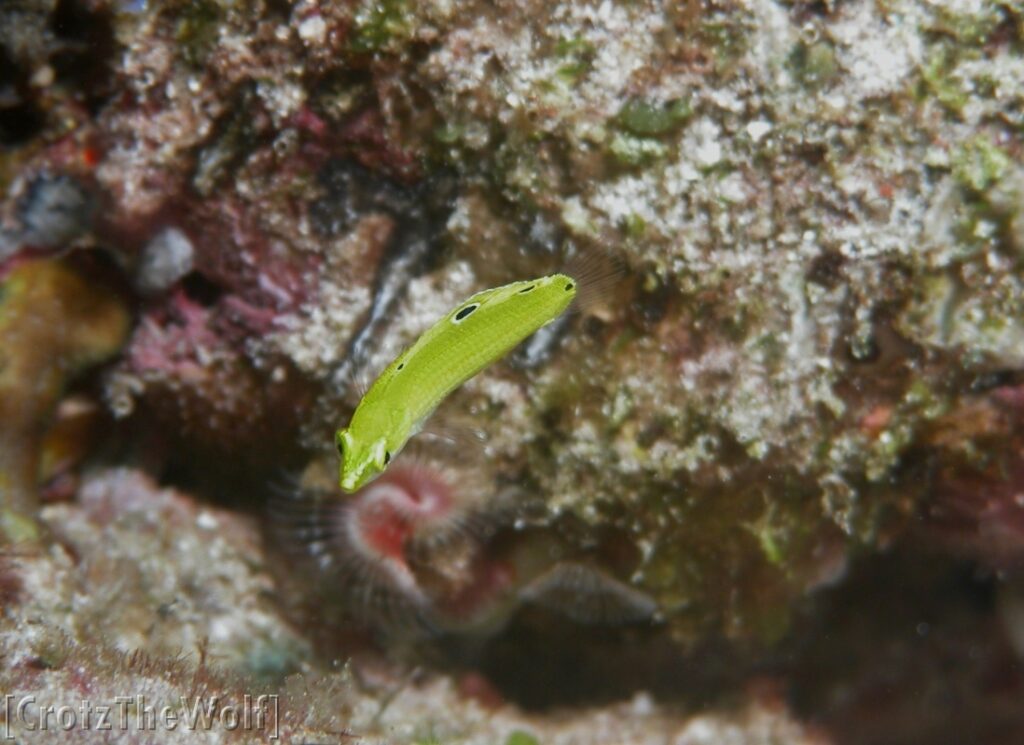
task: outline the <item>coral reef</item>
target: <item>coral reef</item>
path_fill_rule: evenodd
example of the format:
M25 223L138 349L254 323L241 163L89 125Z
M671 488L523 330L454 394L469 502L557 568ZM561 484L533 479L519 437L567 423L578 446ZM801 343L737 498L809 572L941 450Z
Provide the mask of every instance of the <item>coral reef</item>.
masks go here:
M505 743L597 741L598 723L615 722L622 742L942 741L959 716L979 741L1020 735L1020 589L1024 541L1024 157L1024 14L1008 0L799 2L787 0L566 0L136 1L30 0L0 7L0 381L0 572L5 690L45 692L46 700L152 682L163 698L200 683L233 697L250 688L289 696L279 724L297 737ZM402 452L391 474L349 499L314 474L337 470L332 433L349 418L363 386L434 320L476 290L562 269L569 257L591 254L623 262L627 276L595 302L552 324L452 395L430 425L454 446L423 461ZM274 487L298 474L289 513L278 511ZM483 444L466 447L455 433L469 428Z
M51 545L0 554L0 582L5 598L0 624L1 687L18 701L25 695L35 696L28 716L4 712L14 734L23 742L49 742L54 733L39 729L37 712L86 698L94 705L112 705L118 697L133 697L120 742L145 742L153 736L155 718L138 720L142 708L177 704L179 695L219 697L221 707L237 706L244 696L280 695L280 708L266 720L262 733L278 732L285 740L339 738L346 732L360 741L473 743L516 742L512 737L533 737L526 742L603 742L611 734L626 741L659 743L702 742L719 730L746 744L783 737L792 742L820 742L769 695L752 695L736 714L724 710L689 719L662 707L643 694L611 708L565 720L525 714L505 702L484 699L469 675L459 684L440 675L406 682L404 673L367 661L336 671L313 668L309 644L281 613L254 521L201 503L180 493L159 488L139 471L117 469L97 472L85 479L75 502L46 507L42 516L57 534ZM209 727L181 732L182 742L248 742L254 731L227 726L215 715Z

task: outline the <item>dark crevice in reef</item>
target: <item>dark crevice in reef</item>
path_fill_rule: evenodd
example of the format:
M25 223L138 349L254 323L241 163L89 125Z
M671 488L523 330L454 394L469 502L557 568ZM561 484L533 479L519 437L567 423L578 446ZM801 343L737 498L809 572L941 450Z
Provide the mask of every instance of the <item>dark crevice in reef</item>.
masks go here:
M51 17L51 28L56 40L55 48L50 60L58 82L81 96L83 102L91 113L95 114L112 92L112 61L117 47L113 26L113 17L111 12L103 7L93 8L79 0L59 0Z
M293 4L290 0L265 0L265 10L264 17L271 19L279 19L286 22L291 16L294 9Z
M268 143L270 123L266 110L256 94L255 83L246 82L239 85L231 95L232 103L214 124L211 137L197 150L194 170L191 181L193 189L201 198L208 199L230 179L235 177L239 168L251 152Z
M86 3L81 0L58 0L52 4L0 3L0 147L11 147L28 142L47 125L47 107L62 95L70 97L92 114L96 113L108 99L113 90L112 62L117 51L112 12L101 4ZM52 71L52 77L47 80L47 68Z
M30 96L26 71L15 61L7 50L0 46L0 146L14 146L30 140L41 128L45 120L44 113Z
M214 281L199 271L191 271L181 279L181 287L187 297L203 307L213 307L224 294L224 289Z
M646 692L659 699L676 701L699 707L722 695L740 680L744 667L735 653L722 643L707 643L698 650L687 653L670 638L663 628L651 626L615 627L582 626L535 609L524 609L504 632L483 647L477 667L506 698L527 710L542 711L568 707L599 705L627 699L639 692Z
M318 177L324 195L310 206L310 215L314 228L321 236L330 237L339 235L350 229L360 217L373 213L385 214L395 219L407 243L415 237L434 242L443 231L456 192L453 175L443 172L435 174L412 187L387 178L351 159L335 159L326 164L319 172Z
M825 728L840 745L987 742L1023 742L1024 736L1017 712L1024 689L1024 669L1010 643L1000 596L1006 587L971 563L927 552L917 547L855 562L844 582L807 600L791 633L779 646L758 656L724 641L705 643L689 652L674 643L662 629L650 627L584 627L532 608L523 609L502 634L468 651L453 642L447 650L449 660L482 673L505 698L529 710L540 711L625 700L642 690L661 700L697 708L729 700L731 693L753 674L788 692L790 703L801 716Z
M348 351L342 363L332 376L335 387L344 390L365 362L372 343L386 323L390 314L404 294L409 281L435 265L440 255L441 239L457 193L455 176L442 171L411 187L386 179L352 160L337 159L323 168L318 176L325 195L310 206L310 215L314 228L324 237L338 235L348 230L361 218L370 214L386 215L394 221L394 228L373 282L371 307L359 330L348 342Z
M1000 612L997 593L1005 591L993 577L981 574L973 564L919 551L899 550L888 555L869 558L854 566L843 584L819 594L791 636L790 699L799 714L826 727L840 745L896 745L906 743L1024 742L1018 709L1024 693L1024 671L1008 639L1005 614Z

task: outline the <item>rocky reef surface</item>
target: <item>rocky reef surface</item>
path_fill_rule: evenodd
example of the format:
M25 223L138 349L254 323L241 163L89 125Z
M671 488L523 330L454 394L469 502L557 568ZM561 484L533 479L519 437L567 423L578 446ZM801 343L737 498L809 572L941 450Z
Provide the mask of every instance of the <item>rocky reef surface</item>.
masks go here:
M145 692L162 701L204 692L232 702L247 693L282 696L275 722L289 737L328 741L553 743L564 742L1016 742L1024 731L1024 14L1009 0L728 0L535 2L416 0L30 0L0 5L0 415L0 688L54 704ZM429 423L436 442L408 449L374 490L347 497L333 486L334 430L346 422L366 383L434 320L478 289L549 273L589 255L625 267L617 283L457 390ZM194 741L244 741L247 734L219 725Z

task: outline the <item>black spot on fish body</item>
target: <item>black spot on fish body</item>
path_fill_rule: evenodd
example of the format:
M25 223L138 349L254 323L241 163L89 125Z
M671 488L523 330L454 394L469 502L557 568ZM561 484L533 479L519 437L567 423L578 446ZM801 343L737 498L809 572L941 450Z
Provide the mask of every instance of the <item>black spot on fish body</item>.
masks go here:
M574 288L574 284L570 282L565 285L565 291L570 291Z
M390 451L385 451L384 463L385 465L389 464L391 459L391 455Z
M405 365L404 361L397 366L397 370L401 371L404 367Z
M524 294L529 292L535 289L536 285L529 285L519 291L519 294Z
M471 304L459 310L453 318L453 322L458 323L462 321L476 310L479 306L479 304Z

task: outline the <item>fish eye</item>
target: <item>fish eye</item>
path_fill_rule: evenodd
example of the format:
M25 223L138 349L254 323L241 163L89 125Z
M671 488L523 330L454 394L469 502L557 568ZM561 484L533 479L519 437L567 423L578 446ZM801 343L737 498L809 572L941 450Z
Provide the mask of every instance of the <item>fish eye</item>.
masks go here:
M475 303L467 306L458 311L453 318L453 323L458 323L465 319L479 307L479 303Z

